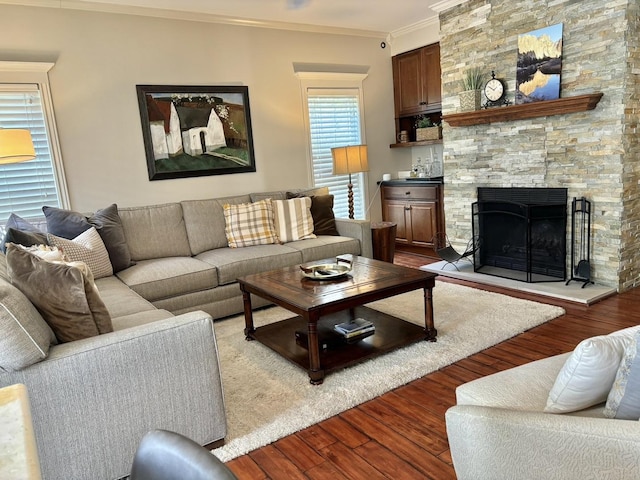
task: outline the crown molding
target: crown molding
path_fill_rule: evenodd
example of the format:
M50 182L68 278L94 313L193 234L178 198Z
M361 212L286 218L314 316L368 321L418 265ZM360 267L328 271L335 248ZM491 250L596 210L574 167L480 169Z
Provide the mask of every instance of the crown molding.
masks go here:
M451 8L464 3L468 2L468 0L445 0L438 2L429 8L433 10L439 14L440 13Z
M285 22L259 20L203 13L154 8L140 7L76 0L0 0L0 4L4 4L77 10L142 16L158 18L210 23L284 30L313 33L320 33L377 38L386 38L387 32L305 24L301 24Z
M393 31L389 34L391 38L394 38L427 28L436 26L435 27L439 29L439 20L438 16L433 16L428 18L404 27L402 27Z

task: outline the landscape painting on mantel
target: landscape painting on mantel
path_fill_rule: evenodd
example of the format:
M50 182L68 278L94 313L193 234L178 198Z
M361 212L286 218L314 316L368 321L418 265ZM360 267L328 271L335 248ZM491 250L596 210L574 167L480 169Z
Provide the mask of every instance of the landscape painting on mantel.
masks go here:
M515 104L523 104L540 101L560 99L560 80L562 65L562 39L563 23L555 25L532 31L518 36L518 47Z

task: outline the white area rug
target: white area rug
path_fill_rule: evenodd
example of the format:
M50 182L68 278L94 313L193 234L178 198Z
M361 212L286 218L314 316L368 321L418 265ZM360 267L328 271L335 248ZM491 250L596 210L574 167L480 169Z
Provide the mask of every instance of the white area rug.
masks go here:
M212 452L225 462L364 402L563 314L562 308L443 282L437 282L433 291L435 325L438 331L438 342L421 342L328 375L320 386L311 386L307 373L256 341L248 342L243 338L244 318L240 316L216 322L215 329L219 350L228 424L227 443ZM418 290L367 305L420 325L424 322L423 291ZM279 307L272 307L254 313L256 327L291 317L291 313Z

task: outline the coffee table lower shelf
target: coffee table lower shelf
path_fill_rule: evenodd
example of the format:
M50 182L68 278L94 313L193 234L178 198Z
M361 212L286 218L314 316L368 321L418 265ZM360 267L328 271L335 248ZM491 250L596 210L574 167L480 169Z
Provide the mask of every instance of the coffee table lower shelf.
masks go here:
M364 306L354 307L354 318L360 317L370 321L375 325L375 333L355 343L345 343L334 348L323 349L320 344L320 364L324 374L349 366L413 343L427 339L424 327L419 326L398 318ZM250 337L258 341L305 370L310 371L309 351L296 343L295 331L307 331L307 323L302 317L298 316L257 328ZM347 310L321 318L318 324L319 339L332 335L333 325L351 320L350 311Z

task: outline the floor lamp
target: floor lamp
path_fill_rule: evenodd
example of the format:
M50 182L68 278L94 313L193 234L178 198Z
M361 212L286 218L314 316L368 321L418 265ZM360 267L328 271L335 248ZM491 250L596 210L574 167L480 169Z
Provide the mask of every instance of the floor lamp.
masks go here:
M358 173L368 171L368 166L367 145L351 145L349 146L336 147L331 149L333 161L333 175L349 174L348 195L349 218L354 219L353 185L351 179L351 173Z
M0 128L0 164L8 164L26 161L36 158L35 150L30 131L25 129L8 129Z

